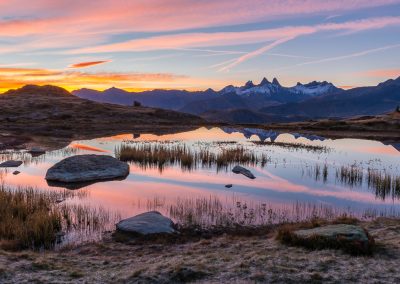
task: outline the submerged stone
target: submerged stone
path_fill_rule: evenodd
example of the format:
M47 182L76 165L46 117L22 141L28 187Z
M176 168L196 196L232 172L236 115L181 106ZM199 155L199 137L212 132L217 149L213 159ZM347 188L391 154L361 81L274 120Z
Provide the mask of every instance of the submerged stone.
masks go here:
M65 159L57 163L48 170L45 177L47 181L66 183L78 183L87 182L116 179L126 177L129 173L129 165L110 156L104 155L77 155Z
M156 211L151 211L149 212L143 213L127 219L120 221L116 226L117 230L121 232L130 233L141 235L160 234L170 234L175 232L174 227L173 229L174 224L172 220L164 216L160 213Z
M21 161L9 160L7 161L6 161L0 164L0 167L19 167L23 162Z
M231 170L236 174L242 174L247 177L251 179L255 179L255 177L250 170L247 169L238 165L237 165Z

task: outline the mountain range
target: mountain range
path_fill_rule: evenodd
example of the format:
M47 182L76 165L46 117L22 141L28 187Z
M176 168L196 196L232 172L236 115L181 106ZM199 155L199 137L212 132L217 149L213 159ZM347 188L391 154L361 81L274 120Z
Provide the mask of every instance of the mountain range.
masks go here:
M125 105L132 105L135 100L145 106L168 109L198 115L210 121L238 123L261 123L299 121L323 118L343 118L361 115L374 115L392 111L400 102L400 78L388 80L375 86L354 88L347 90L341 89L326 81L320 82L315 81L305 84L298 83L291 87L283 87L275 77L271 82L264 77L258 85L249 80L245 85L237 87L229 85L218 91L211 89L200 91L191 92L183 90L156 90L140 92L130 92L113 87L104 91L99 91L88 89L82 89L71 92L76 96L94 101Z

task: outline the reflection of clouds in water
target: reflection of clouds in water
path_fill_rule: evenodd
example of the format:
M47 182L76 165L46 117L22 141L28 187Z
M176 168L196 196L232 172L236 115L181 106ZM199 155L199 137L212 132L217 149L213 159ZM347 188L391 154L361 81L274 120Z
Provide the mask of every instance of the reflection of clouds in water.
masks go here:
M20 168L21 175L4 174L4 182L14 185L30 185L36 187L51 189L44 180L45 173L53 164L70 155L92 153L96 154L104 153L113 155L116 147L125 141L182 141L194 148L200 145L210 147L229 147L229 144L196 144L197 141L209 142L218 141L235 141L257 153L266 153L272 160L264 167L249 167L257 177L255 180L249 180L244 177L232 174L230 170L217 172L214 168L197 168L190 172L181 170L178 166L166 167L162 173L156 168L144 168L131 164L131 174L125 181L103 182L88 186L92 193L85 202L92 205L99 205L120 210L129 215L135 212L131 204L138 198L151 198L156 195L170 198L182 196L205 196L216 195L223 199L235 195L257 202L263 200L278 203L292 203L298 201L320 202L339 207L352 206L356 208L368 206L376 207L389 206L399 206L399 200L382 200L376 197L374 192L365 185L351 189L344 184L337 184L334 176L336 168L342 165L350 165L356 162L365 169L372 166L398 173L400 156L395 155L394 148L376 141L349 139L312 141L305 137L289 134L280 134L274 139L278 142L301 143L327 146L334 150L327 153L316 153L300 149L295 151L288 148L248 143L249 139L254 139L254 135L261 139L271 139L276 133L272 131L258 130L246 128L244 133L238 132L236 128L225 129L203 127L196 130L181 133L164 135L141 134L141 135L126 134L90 140L72 142L66 149L50 152L36 159L34 164L30 161ZM312 167L317 164L321 165L328 164L330 173L326 183L301 174L305 167ZM234 184L232 189L225 189L225 184Z

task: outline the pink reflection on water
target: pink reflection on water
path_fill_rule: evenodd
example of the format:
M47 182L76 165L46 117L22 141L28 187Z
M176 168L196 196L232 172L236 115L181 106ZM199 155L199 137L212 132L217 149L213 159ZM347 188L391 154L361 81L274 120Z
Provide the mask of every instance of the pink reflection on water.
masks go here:
M84 150L98 152L106 153L110 153L111 152L97 147L96 147L83 144L75 143L71 143L73 144L69 145L70 148Z

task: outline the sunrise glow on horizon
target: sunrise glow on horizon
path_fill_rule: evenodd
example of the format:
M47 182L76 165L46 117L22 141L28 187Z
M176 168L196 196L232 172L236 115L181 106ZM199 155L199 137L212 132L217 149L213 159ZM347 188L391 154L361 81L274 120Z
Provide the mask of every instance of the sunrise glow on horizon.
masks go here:
M82 88L102 90L113 87L134 91L154 89L172 89L203 90L210 88L218 90L227 85L243 85L248 79L258 84L264 76L271 80L275 77L285 86L293 86L298 82L327 81L346 89L358 86L375 85L388 79L400 76L399 60L400 42L400 0L379 0L329 1L315 0L293 1L289 0L273 1L260 0L244 1L236 0L207 1L180 0L92 1L80 2L43 0L28 2L20 0L6 1L0 0L0 54L0 93L29 84L50 84L63 87L70 91Z

